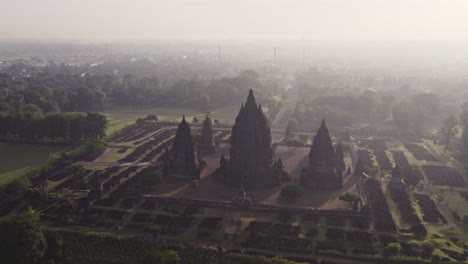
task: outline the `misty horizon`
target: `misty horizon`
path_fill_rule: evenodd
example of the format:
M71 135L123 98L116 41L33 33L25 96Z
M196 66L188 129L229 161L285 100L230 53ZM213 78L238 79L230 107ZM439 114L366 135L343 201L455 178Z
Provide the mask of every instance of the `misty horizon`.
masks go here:
M207 0L185 1L151 1L141 0L129 2L104 0L98 1L60 1L56 0L38 1L19 0L7 2L3 6L5 23L0 24L0 32L3 40L64 40L104 42L127 41L162 41L160 40L235 42L264 42L272 41L359 44L399 44L412 45L423 44L429 41L433 44L449 45L468 43L468 21L465 16L468 11L468 1L423 1L419 0L405 1L371 1L367 0L353 1L265 1L261 0L249 1L219 1Z

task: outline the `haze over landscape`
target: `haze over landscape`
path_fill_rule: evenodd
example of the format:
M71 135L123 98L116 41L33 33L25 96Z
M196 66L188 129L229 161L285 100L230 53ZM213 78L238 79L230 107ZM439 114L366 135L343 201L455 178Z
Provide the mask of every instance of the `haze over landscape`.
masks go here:
M4 20L0 29L3 38L14 39L54 39L91 40L108 42L112 40L165 40L169 39L188 40L237 41L250 40L308 40L329 42L360 43L372 42L377 43L421 44L429 41L433 44L459 44L468 42L466 13L468 12L468 2L461 0L444 1L432 0L398 0L394 1L374 0L359 0L355 1L333 0L329 1L319 0L310 1L304 0L284 1L250 0L228 1L202 0L185 0L163 1L136 0L130 5L126 0L71 1L49 0L41 1L20 0L3 2Z
M13 264L360 264L389 263L393 264L468 263L468 1L408 0L239 0L235 1L209 0L17 0L1 3L0 42L0 263Z

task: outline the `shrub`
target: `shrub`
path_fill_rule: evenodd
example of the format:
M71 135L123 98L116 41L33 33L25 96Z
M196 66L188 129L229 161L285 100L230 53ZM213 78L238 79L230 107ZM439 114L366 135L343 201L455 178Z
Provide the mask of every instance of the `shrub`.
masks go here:
M290 138L286 141L287 146L295 147L304 146L304 141L299 138L300 137L295 136Z
M158 117L157 116L153 114L149 114L148 116L147 114L146 120L148 121L152 121L156 122L158 121Z
M191 189L195 189L198 188L199 184L199 181L197 180L192 180L189 185L189 186Z
M385 257L393 256L397 256L400 255L401 248L400 244L396 243L389 243L385 248L383 253Z
M356 193L346 192L339 196L339 200L341 200L347 202L352 206L356 205L360 200L360 196Z
M301 187L297 185L293 184L288 184L282 189L280 194L283 199L290 202L298 200L302 195L303 193L303 191Z

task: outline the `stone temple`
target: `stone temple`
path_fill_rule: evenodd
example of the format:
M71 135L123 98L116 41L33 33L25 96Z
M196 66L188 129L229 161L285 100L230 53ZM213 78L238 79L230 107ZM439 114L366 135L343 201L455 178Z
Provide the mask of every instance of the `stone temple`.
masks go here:
M167 150L162 157L164 174L167 175L177 175L193 179L198 179L200 173L197 167L196 163L196 159L194 151L194 145L190 127L186 121L184 116L181 122L178 127L173 144L170 150Z
M332 142L332 141L324 119L313 141L309 155L309 167L302 170L300 181L302 185L314 188L320 188L331 189L340 188L342 185L342 174L336 170L337 164L336 157Z
M280 185L282 181L288 180L290 178L277 161L273 162L273 153L271 133L267 118L263 114L261 106L257 104L252 90L250 90L246 103L241 107L232 129L230 154L229 159L221 158L220 167L215 173L220 180L230 185L238 187L242 184L246 188L266 187Z
M197 150L199 155L207 155L215 153L215 149L213 141L213 133L211 124L211 120L207 115L203 123L203 126L200 139L200 142Z

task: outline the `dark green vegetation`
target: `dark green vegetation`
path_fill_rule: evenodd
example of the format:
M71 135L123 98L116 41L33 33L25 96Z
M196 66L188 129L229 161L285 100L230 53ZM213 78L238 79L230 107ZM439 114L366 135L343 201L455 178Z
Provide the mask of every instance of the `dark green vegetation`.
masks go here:
M294 201L301 197L302 196L304 191L303 190L300 186L292 184L288 184L281 190L280 194L282 198L289 202L290 201Z
M102 114L96 113L89 113L85 114L81 113L53 114L43 115L37 108L34 113L24 112L18 115L14 114L0 114L0 136L4 139L12 141L40 142L44 141L55 142L78 142L82 140L93 140L105 137L108 121Z
M0 234L2 234L2 240L0 243L0 251L3 263L13 263L22 264L37 263L41 264L50 263L60 263L63 259L62 236L56 232L45 230L41 225L39 212L33 210L29 207L26 211L16 216L5 218L0 220Z
M80 263L111 263L118 264L149 263L153 264L157 263L204 264L213 264L217 263L234 264L293 264L298 262L288 261L284 259L267 257L254 255L240 254L233 252L222 253L216 247L200 246L193 246L171 243L166 244L164 240L150 241L144 241L138 238L128 238L115 236L90 234L88 235L82 235L71 233L63 233L64 239L65 254L70 256L69 264Z
M244 94L250 89L255 89L265 106L277 112L279 107L278 102L271 97L280 91L274 86L262 83L257 73L251 70L242 72L238 77L215 79L209 81L199 80L178 80L170 82L170 87L165 87L157 77L140 77L132 75L121 76L55 73L43 73L33 77L25 78L12 78L6 74L0 74L0 112L21 112L26 108L37 107L46 113L64 111L93 111L102 109L106 106L117 108L136 106L141 107L169 106L173 107L182 106L206 110L228 105L238 105L241 101Z

